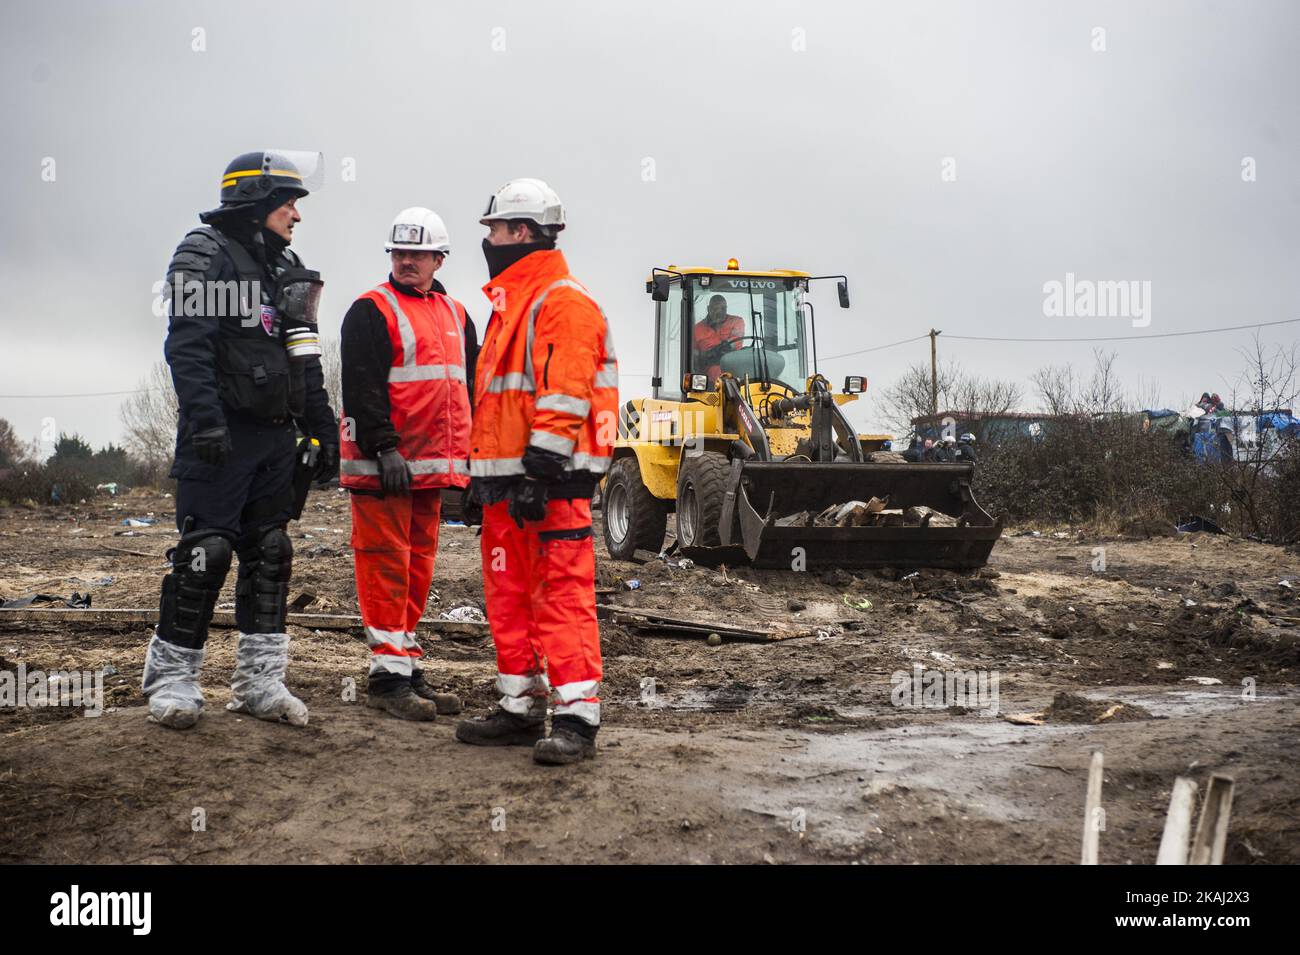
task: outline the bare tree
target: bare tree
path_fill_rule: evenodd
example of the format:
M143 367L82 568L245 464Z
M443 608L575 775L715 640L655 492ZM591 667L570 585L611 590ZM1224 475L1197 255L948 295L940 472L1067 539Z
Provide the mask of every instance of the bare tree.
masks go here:
M121 406L120 417L125 429L125 441L127 448L133 455L152 467L159 468L167 464L173 454L178 414L178 402L167 363L159 360L140 383L140 391L128 398Z
M950 411L959 417L965 415L975 418L992 417L1007 413L1020 402L1022 395L1020 386L1013 382L985 378L967 372L955 363L941 363L937 370L937 390L940 411ZM877 400L877 407L882 417L896 434L906 434L912 430L912 419L931 414L931 377L929 364L917 363L906 368L901 376L883 390Z
M1215 472L1224 492L1232 503L1245 517L1245 523L1250 533L1273 539L1290 539L1295 533L1294 503L1278 508L1269 506L1275 495L1279 471L1289 455L1296 455L1295 439L1279 435L1274 429L1259 429L1261 416L1268 412L1293 410L1300 388L1300 351L1294 342L1288 349L1279 345L1268 349L1257 332L1251 347L1239 350L1247 365L1229 389L1229 408L1232 412L1228 434L1231 457L1218 463Z

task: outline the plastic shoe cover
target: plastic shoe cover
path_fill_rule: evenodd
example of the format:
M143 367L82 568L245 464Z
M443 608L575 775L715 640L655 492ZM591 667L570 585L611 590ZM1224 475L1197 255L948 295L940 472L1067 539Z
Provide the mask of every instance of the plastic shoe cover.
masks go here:
M150 720L174 729L185 729L193 726L198 720L205 703L198 681L204 657L204 650L181 647L159 638L155 633L148 645L142 680L142 691L148 697Z
M305 726L308 722L308 711L306 705L288 691L283 682L287 665L289 638L287 634L248 634L240 633L236 656L236 666L232 679L232 701L227 704L227 709L236 712L246 713L260 719L272 721L285 721L296 726Z

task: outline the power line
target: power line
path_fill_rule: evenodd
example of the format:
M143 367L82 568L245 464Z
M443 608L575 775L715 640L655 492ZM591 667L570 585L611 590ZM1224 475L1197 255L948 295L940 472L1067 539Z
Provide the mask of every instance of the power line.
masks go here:
M924 334L918 336L884 345L876 346L851 352L828 356L821 356L821 360L830 360L858 355L890 348L928 338L928 334Z
M1007 337L944 335L946 339L973 341L1017 342L1089 342L1124 341L1188 336L1275 326L1300 322L1300 317L1286 320L1207 329L1137 335L1129 335L1094 337L1021 338Z

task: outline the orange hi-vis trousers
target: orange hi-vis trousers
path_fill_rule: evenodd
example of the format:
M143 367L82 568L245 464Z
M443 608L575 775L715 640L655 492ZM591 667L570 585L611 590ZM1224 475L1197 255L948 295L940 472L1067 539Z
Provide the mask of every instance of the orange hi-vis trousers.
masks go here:
M433 576L440 520L440 491L435 489L413 491L409 496L352 494L352 547L354 551L356 587L363 625L372 654L370 675L412 676L415 662L423 653L415 637L415 628L424 611Z
M549 501L545 519L519 528L508 512L507 500L484 507L481 547L487 615L497 652L501 708L519 715L543 715L551 692L556 696L554 716L574 716L592 725L599 725L599 682L603 675L595 600L595 568L589 499Z

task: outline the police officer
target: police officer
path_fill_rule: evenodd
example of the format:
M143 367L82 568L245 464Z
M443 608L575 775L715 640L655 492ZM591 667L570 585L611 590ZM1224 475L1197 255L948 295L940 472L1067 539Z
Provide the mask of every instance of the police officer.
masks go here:
M338 472L337 426L325 392L315 314L321 282L288 248L299 216L295 202L307 194L299 161L282 152L262 151L243 154L229 164L221 180L221 207L199 215L203 225L190 231L177 247L167 271L171 308L165 350L178 398L179 418L172 477L177 479L177 525L181 533L162 587L159 624L147 650L143 680L152 720L180 730L195 724L204 704L198 681L211 616L234 554L239 555L235 616L239 631L230 709L264 719L306 725L307 707L283 686L289 640L285 625L292 550L285 524L295 515L294 478L310 459L298 460L295 426L316 443L315 476L324 479Z
M976 439L974 433L966 432L961 435L956 450L956 459L958 463L965 463L976 464L977 458L975 447Z

